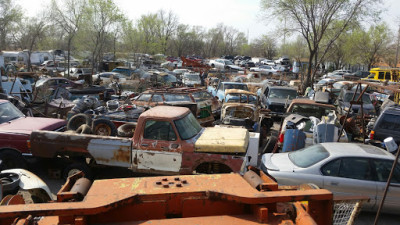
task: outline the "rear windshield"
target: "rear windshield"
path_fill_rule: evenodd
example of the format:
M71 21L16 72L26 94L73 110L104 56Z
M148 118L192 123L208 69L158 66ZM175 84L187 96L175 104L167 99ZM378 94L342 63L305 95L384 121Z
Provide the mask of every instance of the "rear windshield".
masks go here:
M212 99L211 93L210 95L208 92L204 91L200 92L196 92L192 93L192 95L196 102L201 101L205 101L211 99Z
M189 95L179 94L164 94L165 101L167 102L171 102L186 101L192 102L192 101Z
M268 97L271 98L275 98L284 99L289 98L289 100L295 99L297 96L297 92L296 90L284 89L271 89L271 91Z
M317 145L313 145L309 147L289 153L289 158L292 162L294 164L299 167L306 168L319 162L328 157L329 157L329 153L322 145L318 144Z
M384 113L381 117L379 125L378 125L380 129L396 130L400 130L400 116L398 115L396 115Z
M317 118L321 118L322 116L326 116L334 109L315 105L301 104L294 104L290 112L293 113L294 113L307 117L313 116Z
M370 97L368 95L364 94L362 97L362 100L364 104L372 104ZM348 93L346 94L345 94L344 98L344 102L350 102L352 100L354 93ZM360 93L357 93L354 99L354 101L356 101L360 95Z
M246 84L224 84L224 90L233 89L239 89L248 91L248 88Z

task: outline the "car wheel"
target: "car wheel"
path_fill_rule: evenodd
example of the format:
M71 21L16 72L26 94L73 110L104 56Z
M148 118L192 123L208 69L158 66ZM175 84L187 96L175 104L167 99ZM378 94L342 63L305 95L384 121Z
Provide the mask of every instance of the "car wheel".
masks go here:
M89 126L90 125L84 124L80 126L75 132L79 134L91 134L92 132L91 127Z
M0 166L0 170L10 169L17 168L26 168L27 166L25 159L22 156L19 152L12 150L1 150L0 153L0 159L1 163Z
M67 124L67 130L74 130L74 131L78 129L81 125L85 124L90 125L91 123L91 116L83 113L80 113L75 115L70 118Z
M101 118L102 119L97 119L93 121L92 130L93 134L97 135L106 136L116 136L117 134L117 129L114 123L113 124L110 120Z

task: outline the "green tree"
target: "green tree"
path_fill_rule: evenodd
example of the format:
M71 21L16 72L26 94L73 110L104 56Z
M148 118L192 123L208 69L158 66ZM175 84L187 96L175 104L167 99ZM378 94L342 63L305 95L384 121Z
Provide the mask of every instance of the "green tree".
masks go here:
M22 18L22 14L21 7L10 0L0 0L0 51L9 48L11 43L7 41L12 34L15 30L14 28L21 22Z
M374 0L284 0L261 0L261 7L267 12L285 21L300 33L306 41L309 53L309 66L308 71L302 86L303 90L312 84L318 67L320 63L324 58L328 50L339 36L353 23L362 17L366 17L368 12L374 11ZM329 33L330 39L325 45L319 45L327 33ZM339 23L336 21L342 21Z
M386 52L391 42L391 38L392 36L388 27L384 22L379 24L373 25L367 30L360 29L354 32L352 43L352 50L357 53L358 60L368 66L368 71L379 59L383 59Z
M89 0L85 8L82 29L80 30L81 40L84 45L85 49L87 49L91 52L91 56L92 72L93 72L95 68L100 68L100 63L103 58L103 54L106 48L106 44L109 40L116 28L118 23L122 23L125 19L119 9L112 0ZM89 81L91 84L91 75Z

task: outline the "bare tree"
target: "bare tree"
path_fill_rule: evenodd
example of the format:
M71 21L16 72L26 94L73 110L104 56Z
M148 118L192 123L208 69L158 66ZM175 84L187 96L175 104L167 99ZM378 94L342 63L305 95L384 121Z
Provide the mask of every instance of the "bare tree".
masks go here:
M50 16L52 21L64 31L67 38L67 52L68 50L67 59L67 72L69 78L70 64L70 56L71 52L72 42L75 36L79 30L82 23L83 14L85 7L87 3L86 0L62 0L64 1L56 0L52 0L50 10Z
M170 10L167 14L164 10L159 10L157 14L158 19L161 22L156 24L160 27L158 27L158 33L161 43L161 47L164 54L166 55L168 42L177 28L179 23L178 22L178 17L171 11Z
M41 38L45 37L45 31L47 26L45 21L47 20L43 17L38 17L34 18L25 18L23 22L19 24L18 28L18 32L14 33L13 36L14 42L16 43L19 48L28 50L28 70L32 70L31 62L30 57L31 59L31 54L34 49L37 48L37 44Z

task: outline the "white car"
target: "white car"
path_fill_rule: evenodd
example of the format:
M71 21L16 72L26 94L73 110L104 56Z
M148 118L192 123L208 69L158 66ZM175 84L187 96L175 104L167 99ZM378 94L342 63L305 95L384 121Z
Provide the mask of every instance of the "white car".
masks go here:
M121 83L125 83L127 79L126 78L125 76L119 73L113 72L104 72L100 73L93 75L92 76L93 81L101 80L104 83L111 83L112 80L116 81L121 84Z
M201 85L201 81L200 74L198 73L184 73L183 75L183 79L182 81L184 85L188 87L192 87Z
M334 195L347 195L366 196L370 198L369 202L363 203L363 210L370 211L376 211L382 198L395 156L389 152L371 145L352 143L342 143L332 142L318 144L299 150L287 153L267 153L262 156L261 165L261 169L275 178L280 185L296 185L304 183L313 183L322 188L332 191ZM400 209L400 165L397 163L391 182L390 188L387 195L382 212L391 213L398 213Z
M264 59L266 60L262 60L260 63L264 65L266 65L275 66L275 62L274 61L269 59Z
M264 75L274 75L272 74L276 75L280 73L280 71L278 71L275 67L267 65L261 65L263 66L256 67L252 67L250 68L250 72L258 72Z
M214 68L216 68L220 70L228 70L239 71L243 71L243 68L242 68L238 66L233 64L232 61L225 59L216 59L214 60L210 60L209 65Z

